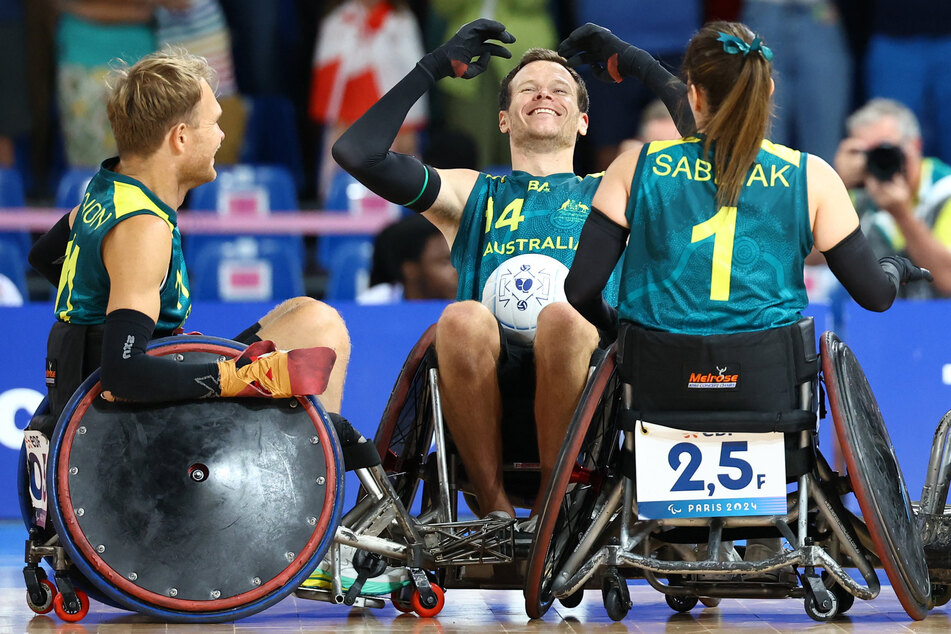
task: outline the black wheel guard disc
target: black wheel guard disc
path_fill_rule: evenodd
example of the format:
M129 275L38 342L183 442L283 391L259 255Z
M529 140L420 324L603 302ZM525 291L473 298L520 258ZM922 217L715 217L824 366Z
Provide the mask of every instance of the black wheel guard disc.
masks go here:
M910 498L885 424L866 377L853 353L834 333L825 332L821 342L822 367L835 429L856 497L884 568L903 607L912 618L919 620L926 616L930 605L930 582L928 569Z
M69 450L59 459L68 465L68 493L60 492L62 511L80 527L81 535L72 535L82 550L92 549L99 557L89 558L91 565L110 579L146 600L152 592L173 607L191 609L190 601L226 608L231 597L261 591L300 570L322 514L328 482L324 451L309 410L296 400L211 400L159 406L115 405L97 398L68 433L73 435Z

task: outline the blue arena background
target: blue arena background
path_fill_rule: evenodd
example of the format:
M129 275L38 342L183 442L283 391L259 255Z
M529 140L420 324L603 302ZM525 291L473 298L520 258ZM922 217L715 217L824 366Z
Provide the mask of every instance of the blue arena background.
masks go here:
M899 302L884 314L869 313L848 300L842 303L810 305L806 313L816 317L817 335L832 328L852 348L865 371L888 426L912 499L919 499L934 432L940 417L951 408L951 336L948 332L951 300L924 302ZM343 414L365 435L372 438L403 361L419 336L441 313L445 302L409 302L390 306L362 306L350 303L334 304L347 323L352 339L352 354L343 403ZM15 474L19 445L33 405L44 395L44 365L46 337L53 318L50 304L37 303L18 308L0 308L0 326L6 337L0 371L0 518L19 518ZM271 308L272 304L235 304L197 303L188 322L189 329L217 336L234 336ZM830 462L836 462L831 441L831 419L821 421L821 445ZM347 508L351 507L358 483L352 475L347 480Z

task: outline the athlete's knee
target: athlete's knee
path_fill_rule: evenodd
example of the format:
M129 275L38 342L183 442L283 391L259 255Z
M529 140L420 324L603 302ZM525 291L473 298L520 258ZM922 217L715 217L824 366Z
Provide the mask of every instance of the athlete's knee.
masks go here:
M466 301L450 304L444 311L437 322L435 346L441 368L448 371L460 364L467 366L475 364L487 367L490 362L494 364L498 357L500 349L500 342L497 323L489 311L479 303L474 301Z
M576 346L587 348L597 344L597 330L567 302L556 302L546 306L540 311L537 321L535 343L536 348L547 346L569 347Z
M350 344L349 334L345 322L337 310L325 303L309 297L295 299L293 310L294 314L298 320L314 330L322 339L326 339L327 345L331 345L337 349L339 354L341 349L349 350Z
M468 345L474 343L484 343L498 337L498 328L497 323L489 311L479 302L470 300L450 304L445 309L437 322L436 338L437 344Z

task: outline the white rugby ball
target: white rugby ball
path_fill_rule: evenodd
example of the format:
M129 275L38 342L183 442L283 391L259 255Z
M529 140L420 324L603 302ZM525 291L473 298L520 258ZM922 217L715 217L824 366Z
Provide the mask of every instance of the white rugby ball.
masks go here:
M549 256L529 253L516 256L500 264L489 276L483 289L481 302L494 314L506 331L515 335L516 339L528 344L534 340L539 312L548 304L558 301L566 301L564 282L569 270L563 263Z

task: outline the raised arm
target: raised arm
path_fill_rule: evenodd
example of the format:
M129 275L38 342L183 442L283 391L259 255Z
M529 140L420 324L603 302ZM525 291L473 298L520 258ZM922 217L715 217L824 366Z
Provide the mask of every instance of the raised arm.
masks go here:
M332 148L333 157L341 166L371 190L389 201L423 213L452 240L466 201L479 173L471 170L439 170L424 164L415 157L394 152L390 148L411 106L442 77L472 78L484 71L493 55L510 59L511 53L503 47L488 40L510 43L516 40L501 23L483 18L465 25L447 42L422 58L414 69L388 92L344 133Z
M916 267L906 258L899 256L889 256L876 260L871 247L861 230L857 216L844 184L833 168L820 158L809 154L807 166L808 195L815 247L822 252L830 269L856 302L866 309L880 312L888 309L892 304L902 284L923 279L934 280L928 270Z
M686 97L687 87L682 81L668 71L647 52L623 41L607 29L592 23L588 23L576 29L559 46L558 51L573 67L583 64L589 64L595 76L601 81L619 83L626 77L631 76L638 78L665 104L681 135L690 136L696 132L696 125Z

